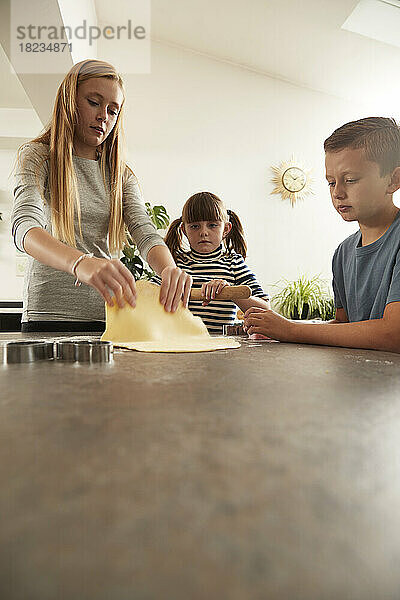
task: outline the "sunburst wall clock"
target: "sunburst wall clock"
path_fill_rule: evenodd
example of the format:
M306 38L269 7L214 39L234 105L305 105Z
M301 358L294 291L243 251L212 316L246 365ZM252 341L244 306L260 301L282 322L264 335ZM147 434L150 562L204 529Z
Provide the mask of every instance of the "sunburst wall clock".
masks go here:
M309 195L313 195L312 187L311 170L306 170L293 156L289 161L283 162L278 166L271 167L273 174L272 181L275 186L271 194L280 194L283 200L289 200L293 208L297 200L303 200Z

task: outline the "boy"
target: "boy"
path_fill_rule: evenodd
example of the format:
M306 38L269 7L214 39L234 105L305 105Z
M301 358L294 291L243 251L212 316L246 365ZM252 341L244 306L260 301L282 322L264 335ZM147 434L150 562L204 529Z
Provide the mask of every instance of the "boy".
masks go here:
M334 207L345 221L358 221L360 230L341 243L335 252L333 259L333 284L336 312L334 321L318 324L288 320L271 310L252 308L246 311L244 325L249 333L260 333L282 341L384 350L400 353L400 211L393 203L393 193L400 188L400 129L393 118L371 117L348 123L337 129L325 140L324 147L326 154L326 175Z

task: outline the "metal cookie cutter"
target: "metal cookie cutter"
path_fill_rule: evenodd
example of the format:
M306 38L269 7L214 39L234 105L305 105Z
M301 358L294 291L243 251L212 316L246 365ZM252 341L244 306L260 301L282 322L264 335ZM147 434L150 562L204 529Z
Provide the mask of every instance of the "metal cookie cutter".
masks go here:
M75 362L76 358L75 357L75 344L77 343L70 340L56 340L55 343L55 356L57 359L71 362Z
M23 341L21 342L8 342L1 347L0 357L3 364L22 363L29 363L42 360L49 360L54 358L54 351L53 342L43 341Z
M57 359L72 362L89 362L93 363L108 362L112 359L113 349L113 345L111 342L98 340L88 341L77 341L65 340L56 342L56 353Z
M223 325L223 335L233 336L237 336L246 335L246 333L243 328L243 324L233 324L231 325Z

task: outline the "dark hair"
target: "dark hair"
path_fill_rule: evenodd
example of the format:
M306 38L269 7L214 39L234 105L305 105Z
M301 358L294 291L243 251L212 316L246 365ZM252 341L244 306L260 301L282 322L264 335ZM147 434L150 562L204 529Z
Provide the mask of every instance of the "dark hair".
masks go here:
M224 239L224 244L228 253L234 251L242 255L245 259L247 252L247 246L242 225L238 216L231 210L227 211L221 199L213 193L204 191L192 195L186 202L182 211L182 218L176 219L170 225L165 237L165 241L175 260L183 250L183 238L181 224L203 221L221 221L226 222L230 221L232 225L231 231Z
M335 130L324 142L324 148L325 152L337 152L345 148L364 148L367 160L376 162L380 167L381 175L385 175L393 172L396 167L400 166L400 129L395 120L395 119L383 117L369 117L347 123Z

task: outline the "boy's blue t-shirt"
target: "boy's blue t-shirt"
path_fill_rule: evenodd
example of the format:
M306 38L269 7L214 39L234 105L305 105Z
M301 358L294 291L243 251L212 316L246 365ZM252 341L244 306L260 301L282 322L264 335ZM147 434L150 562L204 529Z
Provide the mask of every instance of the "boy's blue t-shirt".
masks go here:
M360 230L343 241L335 251L332 263L333 277L333 288L336 308L344 308L350 323L351 322L382 318L386 305L391 302L400 300L400 210L390 227L378 240L366 246L361 246L361 234Z

